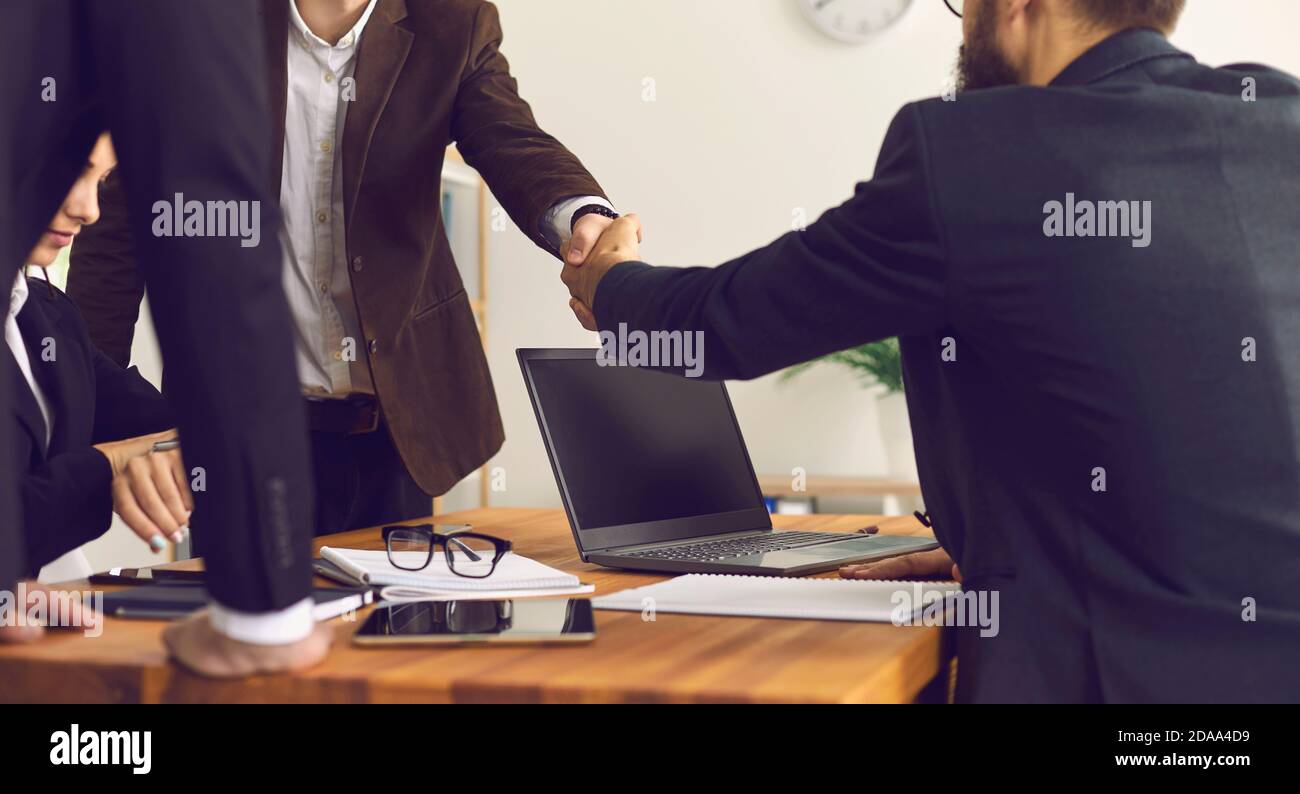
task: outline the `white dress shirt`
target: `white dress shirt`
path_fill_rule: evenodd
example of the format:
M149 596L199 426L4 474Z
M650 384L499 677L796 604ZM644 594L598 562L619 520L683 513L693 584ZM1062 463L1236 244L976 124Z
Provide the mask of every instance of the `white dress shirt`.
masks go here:
M8 313L4 325L5 340L40 409L45 424L44 445L47 452L51 440L53 419L48 402L33 374L29 357L16 318L23 308L29 296L29 289L25 275L21 270L17 275L12 287Z
M347 263L342 175L342 138L349 102L341 98L340 85L354 74L360 38L377 2L371 1L354 27L333 46L310 31L292 0L288 1L292 23L289 32L286 116L280 200L290 260L282 276L295 327L298 371L302 387L333 393L373 392L360 323L355 307ZM345 351L353 353L356 361L346 361Z
M309 597L283 610L264 613L246 613L233 610L212 602L209 608L209 617L212 627L218 632L232 639L253 645L268 645L289 644L303 640L310 635L315 624L313 616L313 600Z
M283 0L289 3L291 23L288 38L286 117L280 200L289 257L282 278L295 329L297 365L302 387L337 394L374 391L348 270L342 177L342 138L349 102L341 97L341 84L354 75L360 39L378 1L371 0L353 28L332 45L311 31L302 18L294 0ZM212 602L209 615L214 629L233 639L254 644L286 644L306 638L313 628L312 603L310 597L282 611L257 614L240 613ZM613 209L608 202L597 196L565 198L545 215L543 234L557 248L569 239L573 212L591 203ZM346 361L345 350L353 354L355 361Z

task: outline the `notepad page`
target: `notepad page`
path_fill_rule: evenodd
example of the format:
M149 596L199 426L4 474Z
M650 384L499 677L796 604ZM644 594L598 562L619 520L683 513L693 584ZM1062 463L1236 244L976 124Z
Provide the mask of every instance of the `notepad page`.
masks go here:
M458 576L450 571L442 554L435 554L428 567L420 571L406 571L391 565L386 551L347 549L324 547L320 555L351 575L371 586L404 586L449 591L543 590L581 587L578 578L526 557L508 553L500 560L494 573L488 578L472 579ZM423 562L425 553L397 552L398 555L412 555L411 564Z
M917 607L962 591L955 582L874 581L821 579L797 579L753 576L691 574L657 584L627 590L593 599L593 606L598 609L630 611L642 611L649 608L666 613L879 622L890 622L899 606L895 594L905 591Z

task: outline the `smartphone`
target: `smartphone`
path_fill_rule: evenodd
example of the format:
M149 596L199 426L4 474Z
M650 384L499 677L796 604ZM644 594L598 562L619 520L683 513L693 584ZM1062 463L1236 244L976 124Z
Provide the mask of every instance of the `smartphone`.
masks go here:
M113 568L104 573L94 574L89 577L89 582L93 584L133 584L204 583L204 572L189 570L170 570L153 567L141 568Z
M590 601L585 599L528 599L530 600L430 601L383 605L375 609L353 637L357 645L416 646L462 644L563 644L589 642L595 639L595 621Z

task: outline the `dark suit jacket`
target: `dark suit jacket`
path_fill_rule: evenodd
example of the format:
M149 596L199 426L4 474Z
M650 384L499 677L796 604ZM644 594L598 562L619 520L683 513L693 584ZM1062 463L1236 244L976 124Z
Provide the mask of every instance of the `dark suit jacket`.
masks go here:
M898 114L885 140L874 177L810 228L714 269L663 269L632 262L614 267L600 284L594 308L601 326L702 331L707 376L750 379L823 354L895 335L901 336L908 398L925 500L939 538L960 565L969 587L1000 590L1001 628L995 640L962 629L959 695L968 700L1300 700L1300 431L1300 229L1300 82L1263 66L1204 67L1151 30L1129 30L1102 43L1066 69L1050 87L1009 87L909 105ZM1152 201L1151 243L1139 249L1126 238L1047 237L1045 207L1076 199ZM1247 77L1254 80L1258 101L1242 101Z
M604 193L575 156L539 128L528 105L521 98L500 48L502 33L495 6L482 0L445 0L435 3L381 0L362 34L355 74L357 99L348 112L341 142L350 275L381 408L407 469L424 491L440 495L496 453L505 438L495 395L473 314L443 226L440 176L446 148L451 142L483 176L518 226L550 251L541 233L543 215L561 199ZM124 208L110 185L104 196L102 222L82 235L73 251L69 292L86 316L94 342L120 363L128 363L134 324L143 291ZM288 0L268 0L263 5L275 139L271 177L278 192L283 151L287 69Z
M26 572L33 576L42 566L104 533L111 522L111 469L105 457L91 445L159 432L174 426L165 400L135 369L125 370L91 345L83 320L70 298L35 277L29 281L30 295L17 319L33 373L54 418L49 449L44 449L45 423L37 403L9 348L3 350L5 377L14 396L11 418L5 420L12 428L12 460L20 473L26 545Z
M256 6L249 0L190 0L184 3L91 3L57 0L36 3L0 1L0 72L32 91L0 91L0 260L16 267L54 215L101 130L111 131L119 158L122 185L168 373L169 398L183 440L187 467L203 468L205 490L195 490L194 536L212 535L205 557L210 594L221 604L240 611L260 612L292 605L309 594L314 499L308 459L306 421L295 375L292 329L281 285L281 255L273 233L262 234L263 245L246 248L234 237L158 237L151 234L152 203L180 192L199 201L260 201L262 230L276 230L280 213L267 185L272 134L265 85L265 52L257 38ZM38 89L53 77L58 101L44 102ZM16 523L0 527L0 540L12 539ZM0 512L11 505L0 492Z

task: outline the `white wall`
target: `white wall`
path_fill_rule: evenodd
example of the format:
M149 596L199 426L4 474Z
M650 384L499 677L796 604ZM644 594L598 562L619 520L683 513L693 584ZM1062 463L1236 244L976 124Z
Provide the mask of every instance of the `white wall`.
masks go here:
M795 208L805 208L810 218L848 198L855 182L869 176L888 122L904 102L937 94L949 80L961 25L937 0L920 0L900 28L864 48L847 47L824 39L807 24L791 0L497 0L506 33L504 50L542 124L583 158L622 209L640 212L648 229L643 258L662 265L716 264L766 243L790 228ZM492 497L501 506L554 506L558 497L513 353L518 346L595 346L596 340L573 322L555 262L512 229L491 235L490 359L509 439L493 465L505 467L507 490ZM757 469L775 474L798 466L823 474L880 474L885 466L873 403L849 375L822 367L789 384L769 379L730 387ZM1300 75L1300 4L1292 0L1192 0L1175 42L1209 63L1261 61ZM135 538L117 530L91 547L96 568L145 560L150 556ZM136 358L149 375L157 372L157 348L150 338L137 339ZM642 101L644 79L654 79L657 102Z

